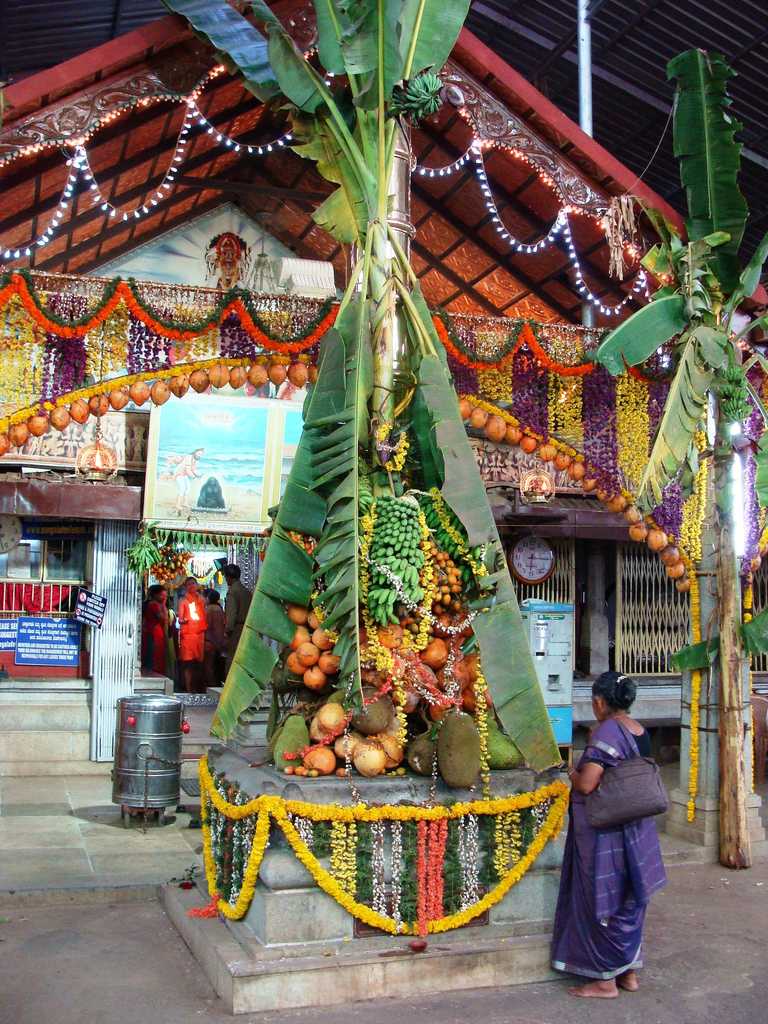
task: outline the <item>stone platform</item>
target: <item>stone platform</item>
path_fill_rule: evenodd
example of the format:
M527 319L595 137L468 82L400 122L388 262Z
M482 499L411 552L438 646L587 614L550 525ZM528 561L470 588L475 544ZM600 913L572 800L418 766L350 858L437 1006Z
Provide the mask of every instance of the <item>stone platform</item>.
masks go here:
M233 1014L344 1003L394 995L406 997L478 987L518 984L549 979L549 935L556 900L564 836L550 842L525 876L488 914L465 928L431 937L425 953L415 954L409 944L413 937L394 936L355 927L355 920L319 888L280 835L273 835L263 859L253 903L243 921L190 918L186 911L207 901L207 892L165 887L164 908L221 998ZM318 803L350 803L349 783L336 778L296 779L259 764L263 755L258 751L212 749L211 770L222 771L251 795L266 793ZM431 780L409 775L396 778L356 779L362 800L371 804L425 803ZM538 775L524 770L492 773L491 794L498 797L534 790L558 777L555 772ZM478 793L438 785L437 798L442 804L478 798Z

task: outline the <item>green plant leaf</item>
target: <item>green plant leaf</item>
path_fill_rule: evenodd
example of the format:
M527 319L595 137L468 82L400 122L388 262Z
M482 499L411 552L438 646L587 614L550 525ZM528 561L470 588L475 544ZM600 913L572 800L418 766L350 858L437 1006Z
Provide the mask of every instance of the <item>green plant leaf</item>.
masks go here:
M632 366L643 362L658 348L684 329L686 325L685 304L682 295L675 294L656 299L640 309L607 335L596 351L596 359L615 375L623 373L627 365Z
M636 504L643 511L648 513L662 501L662 491L676 475L685 461L695 434L705 412L708 391L713 379L713 372L698 360L695 336L690 332L686 337L651 452L639 485Z
M172 13L179 14L187 20L195 34L215 49L222 62L232 71L238 71L244 76L246 88L264 102L279 94L277 80L269 59L268 41L245 17L223 0L162 0ZM266 8L267 16L260 19L271 22L277 20L266 5L259 5Z
M756 489L759 506L762 508L768 508L768 430L764 430L758 443L756 458Z
M685 646L672 655L671 662L674 669L679 672L690 671L709 668L713 663L719 652L719 637L715 636L707 640L694 644Z
M452 51L468 13L471 0L404 0L399 17L400 31L400 54L404 77L411 79L426 68L431 67L438 71L442 68Z
M699 325L693 333L702 359L712 370L720 369L727 360L730 343L727 334L705 325Z
M539 771L558 763L560 758L525 633L515 591L482 480L459 411L456 393L451 385L445 353L439 342L427 308L419 289L415 286L412 296L416 310L438 354L423 356L418 371L418 393L430 422L428 431L422 426L419 443L429 454L431 465L443 467L441 489L444 498L466 529L469 546L486 545L485 607L474 620L473 628L478 640L484 672L497 714L505 730L521 751L530 767Z
M324 68L333 75L340 75L347 72L341 47L341 37L346 24L346 19L336 0L313 0L316 18L318 39L318 52L320 60Z
M763 269L768 253L768 233L766 233L761 240L751 259L740 275L739 284L729 300L726 308L728 312L732 312L744 298L751 297L760 283Z
M758 655L768 652L768 608L756 614L752 620L741 625L741 633L746 653L750 655Z
M269 57L275 72L280 89L285 96L300 109L308 113L313 113L327 98L326 90L303 55L299 52L290 36L282 29L275 28L269 32Z
M679 159L681 181L686 191L688 211L687 225L689 238L694 242L716 232L726 232L730 240L717 247L710 260L711 267L726 293L737 287L739 273L737 257L747 218L747 206L738 184L741 146L734 138L741 125L727 112L731 102L727 92L727 82L734 73L722 57L699 50L690 50L672 59L667 66L668 77L676 79L677 85L674 113L674 154Z

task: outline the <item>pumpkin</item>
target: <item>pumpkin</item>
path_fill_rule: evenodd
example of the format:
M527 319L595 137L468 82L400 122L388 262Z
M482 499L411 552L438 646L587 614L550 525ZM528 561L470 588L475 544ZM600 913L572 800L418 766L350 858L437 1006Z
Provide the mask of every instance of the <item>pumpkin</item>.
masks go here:
M322 690L325 686L327 681L327 677L317 665L306 669L303 676L304 685L309 689L315 691Z
M0 433L0 456L4 455L10 450L11 444L9 437L7 433Z
M630 504L624 512L624 519L631 524L635 524L642 521L642 514L636 506Z
M323 705L318 711L316 716L316 720L321 731L326 734L333 733L338 733L346 724L347 716L343 706L338 703L330 702Z
M520 447L526 454L531 454L537 449L537 442L535 438L529 435L523 435L520 441Z
M505 439L506 433L506 423L502 417L495 415L488 416L488 418L484 427L485 436L492 442L499 443Z
M668 538L666 532L654 527L648 533L646 542L651 551L659 552L668 545Z
M448 647L444 640L435 637L421 653L421 661L433 670L439 670L446 664L448 657Z
M53 409L50 414L50 421L52 426L56 429L62 431L68 427L71 421L71 417L69 412L65 407L61 406Z
M304 387L307 383L309 378L309 374L307 366L299 361L291 365L288 370L287 375L292 385L299 389Z
M267 384L269 380L268 374L265 366L254 362L249 368L247 374L248 381L254 388L261 388Z
M311 640L320 651L327 651L331 649L334 644L326 632L321 626L312 632Z
M686 573L685 565L682 561L666 566L666 572L669 578L674 579L679 579Z
M336 674L339 670L340 662L340 658L333 654L324 651L320 656L318 662L318 666L325 674L330 675Z
M270 363L268 370L268 376L270 381L275 385L279 387L286 380L287 374L286 367L280 363Z
M209 368L208 375L210 383L214 388L219 389L229 384L230 376L228 367L222 363L218 363Z
M505 442L510 445L518 445L523 437L522 432L519 427L510 424L506 427L505 436Z
M11 445L18 448L22 447L27 441L29 437L29 429L26 423L16 423L10 428L9 435Z
M180 398L184 396L188 391L190 386L189 377L185 374L180 374L182 375L172 377L168 383L169 388L171 392L175 397Z
M691 582L689 578L682 578L677 580L675 584L676 590L681 593L686 593L690 591L691 587Z
M291 650L296 651L302 644L309 643L311 638L309 631L305 626L298 626L291 642Z
M244 366L235 366L230 369L229 374L229 382L231 387L236 390L240 389L245 385L247 378L247 372Z
M170 397L171 392L166 382L162 380L157 380L152 386L150 392L150 396L153 403L158 406L165 404Z
M459 403L459 410L462 420L468 420L471 414L473 408L470 402L466 399L462 398Z
M680 553L677 547L670 544L660 551L659 557L665 566L676 564L680 559Z
M132 401L137 405L141 406L146 402L150 394L150 387L145 381L138 381L131 385L129 389L129 395Z
M585 493L590 493L596 489L597 485L597 480L593 478L588 478L584 477L581 482L582 488Z
M103 394L92 396L88 403L89 409L92 414L98 417L105 415L110 410L110 405L108 397Z
M645 541L648 535L648 529L643 522L632 523L629 529L629 535L632 540L637 542L641 542Z
M305 607L294 604L288 604L286 610L289 619L294 623L298 625L303 625L307 623L309 612Z
M607 502L607 506L610 511L616 513L622 513L626 508L628 503L626 498L623 495L619 494L613 497Z
M554 460L555 468L559 471L565 471L571 464L572 460L571 456L563 452L558 452Z
M568 468L568 476L575 481L579 481L583 479L586 473L586 468L582 462L578 461L573 461Z
M32 416L27 420L27 424L30 434L37 437L42 436L50 430L50 423L47 415L43 414L37 414Z
M539 458L546 462L554 461L557 455L557 450L554 445L547 443L541 446L538 452Z
M110 391L108 397L109 405L116 411L120 411L127 405L130 400L128 389L124 387L115 388Z
M303 764L306 768L316 771L322 775L328 775L333 773L336 769L336 758L335 753L326 746L320 746L309 750L303 759Z
M470 426L481 431L484 428L488 420L488 413L481 408L475 407L470 414L469 421Z
M319 650L310 642L302 642L296 649L297 657L306 669L317 664L320 654Z
M189 383L191 388L198 393L203 393L209 388L209 378L208 374L205 370L199 369L192 372L189 377Z
M81 399L77 399L71 403L69 410L71 419L80 424L84 424L90 416L90 411L87 403Z

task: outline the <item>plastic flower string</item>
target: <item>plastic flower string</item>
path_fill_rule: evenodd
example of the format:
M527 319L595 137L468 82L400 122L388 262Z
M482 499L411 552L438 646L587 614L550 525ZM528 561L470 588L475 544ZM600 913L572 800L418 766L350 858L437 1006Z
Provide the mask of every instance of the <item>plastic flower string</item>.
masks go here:
M515 416L528 427L545 438L548 434L547 397L547 372L542 367L527 344L516 350L513 359L512 368L514 388L512 398L512 407Z
M598 367L584 378L583 391L584 433L584 452L585 460L598 481L599 485L613 494L619 493L624 485L618 467L615 407L616 381L604 367Z
M679 538L680 546L689 556L694 566L701 562L702 554L702 541L703 525L706 508L706 494L709 469L709 459L700 459L698 471L694 480L692 492L683 505ZM695 434L695 442L700 453L706 449L706 436L702 430Z
M548 404L549 430L573 444L581 445L583 441L583 405L582 401L583 381L581 377L563 377L551 371L548 375Z
M490 772L488 754L488 709L486 693L487 689L487 683L480 669L478 669L473 686L475 702L475 722L480 738L480 776L482 784L483 794L486 799L490 799Z
M480 870L479 827L477 816L472 814L461 816L458 823L458 852L461 871L461 880L460 909L465 910L480 898L479 874Z
M648 387L644 380L639 380L627 372L616 378L616 426L618 453L618 463L631 489L636 489L648 460L650 422L648 410Z
M395 925L395 933L398 933L404 928L401 913L403 861L402 822L391 822L391 887L392 915Z
M682 524L683 511L682 506L682 496L680 484L673 480L664 490L662 494L662 503L654 509L652 515L654 520L659 527L675 538L679 537Z
M691 671L691 689L689 731L689 760L687 820L691 822L695 819L696 807L695 803L698 789L699 751L699 727L702 672L699 668ZM693 644L701 642L701 617L699 577L691 573L690 606L691 636Z
M513 379L510 364L499 369L490 369L477 372L477 392L488 400L496 402L508 402L512 400L513 394Z
M372 872L372 910L384 916L387 912L387 903L385 885L385 864L384 853L385 827L383 822L375 822L371 824L372 854L371 868Z

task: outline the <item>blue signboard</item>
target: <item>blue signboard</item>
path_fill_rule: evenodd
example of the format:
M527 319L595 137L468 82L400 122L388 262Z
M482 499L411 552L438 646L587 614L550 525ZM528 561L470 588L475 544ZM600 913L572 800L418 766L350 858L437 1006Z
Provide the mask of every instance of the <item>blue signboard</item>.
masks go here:
M0 618L0 651L15 651L18 622L18 617Z
M48 667L75 667L79 666L80 648L80 624L70 619L58 619L43 617L19 617L16 641L15 664L22 665Z

